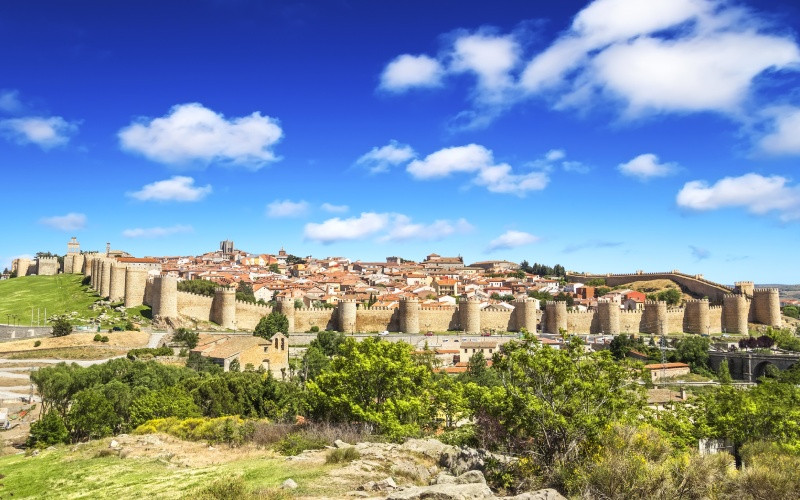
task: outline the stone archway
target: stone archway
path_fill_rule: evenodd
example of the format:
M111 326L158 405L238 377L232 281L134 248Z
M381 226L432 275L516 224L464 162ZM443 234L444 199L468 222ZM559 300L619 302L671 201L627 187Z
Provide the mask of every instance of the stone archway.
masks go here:
M773 363L769 361L763 361L756 365L753 371L753 379L756 380L760 379L761 377L776 378L780 370L778 366Z

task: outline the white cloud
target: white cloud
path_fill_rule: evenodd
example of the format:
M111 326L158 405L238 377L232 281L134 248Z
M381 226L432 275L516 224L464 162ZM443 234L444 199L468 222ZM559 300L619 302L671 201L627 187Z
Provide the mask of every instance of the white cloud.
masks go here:
M788 107L783 108L777 108L769 111L768 114L772 115L774 121L773 130L761 139L760 143L760 147L765 151L772 154L782 154L795 155L800 154L800 108Z
M294 202L290 200L276 200L267 205L267 216L273 218L292 217L296 217L304 215L308 212L309 204L305 201Z
M39 223L51 228L63 231L74 231L84 229L87 222L87 218L85 214L79 213L70 213L60 216L45 217L39 220Z
M437 220L430 224L414 223L409 216L401 214L393 214L391 225L391 229L380 241L433 240L438 240L454 234L461 234L469 232L474 229L472 225L462 218L454 222L447 220Z
M412 161L407 167L407 171L415 178L419 180L426 180L446 177L454 173L476 173L472 183L485 187L492 192L524 196L527 192L545 189L549 181L549 175L543 169L523 174L514 173L512 167L505 163L495 163L492 151L480 145L474 144L463 146L445 148L430 154L423 159Z
M8 113L16 113L22 110L23 106L19 98L19 92L15 90L0 90L0 111Z
M144 186L141 190L134 192L128 193L129 196L142 201L172 201L191 202L201 200L211 193L212 189L211 185L202 186L194 186L194 178L185 176L174 176L169 179L155 182Z
M465 146L445 148L428 155L424 159L412 161L407 167L408 172L417 179L428 179L445 177L455 172L474 172L490 166L493 161L492 152L484 147L476 144L470 144Z
M118 135L122 149L142 154L153 161L178 165L193 162L211 163L217 162L257 169L278 159L272 150L273 146L282 138L283 132L276 119L255 112L247 116L228 119L198 103L174 105L168 114L161 118L142 119L120 130Z
M540 240L538 237L532 234L525 232L513 230L509 230L504 233L490 242L487 248L487 252L491 252L499 250L505 250L534 243Z
M374 234L386 228L389 222L389 214L369 212L363 212L357 217L342 219L338 217L329 219L321 223L309 223L305 225L304 231L304 235L306 239L325 244L346 240L357 240Z
M326 202L321 205L320 208L325 211L331 213L345 213L350 210L348 205L339 205L331 204Z
M662 177L670 175L674 173L678 167L676 163L660 163L657 155L648 153L642 154L625 163L619 164L617 168L623 175L635 177L640 180L645 181L654 177Z
M414 87L432 87L439 86L444 73L442 66L436 59L423 55L415 56L408 54L402 54L389 63L382 73L380 87L385 90L396 92L403 92Z
M552 149L546 153L545 158L548 161L558 161L564 159L566 155L565 151L560 149Z
M480 34L458 36L453 45L452 62L449 70L456 72L472 72L478 77L478 96L480 100L488 102L502 102L505 98L504 91L510 88L514 83L510 72L518 64L520 52L519 46L512 36L499 36Z
M12 118L0 120L0 129L7 138L21 144L35 144L45 149L66 145L70 139L77 131L78 127L76 123L67 122L64 118L57 116L51 117L34 117Z
M622 117L628 119L656 113L690 113L712 111L744 121L753 106L759 106L754 89L761 81L780 78L780 70L797 71L800 67L800 48L790 33L759 13L726 0L595 0L576 14L570 27L539 52L524 55L522 47L534 47L533 36L521 29L507 35L488 33L484 28L473 34L461 33L445 37L446 45L440 52L439 62L451 61L446 73L473 72L478 78L470 93L473 109L458 113L457 120L466 120L468 128L487 124L507 108L526 98L544 97L557 109L581 109L610 102L620 107Z
M141 228L127 229L123 230L122 235L129 238L154 238L170 236L176 234L184 234L193 232L192 226L184 225L176 225L168 227L161 227Z
M677 195L676 200L678 206L685 209L696 211L706 211L732 207L741 207L754 214L763 215L773 211L778 212L780 219L786 221L800 218L800 186L788 186L788 179L780 176L771 176L767 177L754 173L749 173L738 177L726 177L711 185L704 181L693 181L686 183Z
M443 220L437 220L428 224L415 222L407 215L396 213L386 213L364 212L358 216L345 219L337 217L326 220L321 223L309 223L305 225L304 232L305 239L325 244L341 241L359 240L374 236L378 242L392 242L414 240L430 241L437 240L456 234L462 234L470 231L474 228L463 218L455 221Z
M401 144L392 139L389 144L381 147L375 147L370 151L362 156L356 161L356 165L364 167L368 169L370 173L380 173L388 171L391 167L399 165L407 162L416 156L415 152L409 145Z

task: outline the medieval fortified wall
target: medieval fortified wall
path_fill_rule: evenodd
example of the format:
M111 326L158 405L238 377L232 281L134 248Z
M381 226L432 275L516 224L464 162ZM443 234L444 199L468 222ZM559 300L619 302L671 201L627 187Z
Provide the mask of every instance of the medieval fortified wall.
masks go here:
M707 298L688 301L683 307L671 308L664 302L647 302L641 311L623 311L614 303L600 300L596 311L581 312L568 310L565 302L548 302L542 312L536 299L516 299L512 308L496 305L485 306L475 298L463 299L454 307L426 307L414 298L401 301L398 308L367 308L351 300L343 300L334 308L295 308L293 300L280 300L275 308L287 316L291 333L308 331L314 326L351 333L362 332L396 331L413 334L430 330L437 331L455 330L475 334L486 330L517 331L524 329L533 332L558 333L563 329L570 333L614 334L639 332L657 334L684 332L701 334L722 333L747 333L749 322L781 327L779 295L777 289L756 289L752 282L740 282L721 296L721 304L712 304ZM236 301L233 288L219 287L211 297L177 291L178 278L171 276L149 276L146 270L118 262L114 259L95 254L86 254L80 268L72 260L72 271L90 277L91 286L103 297L123 302L127 308L146 304L151 306L154 318L178 320L182 317L214 322L227 329L253 330L262 317L273 311L272 307ZM716 285L692 276L693 281L704 290Z

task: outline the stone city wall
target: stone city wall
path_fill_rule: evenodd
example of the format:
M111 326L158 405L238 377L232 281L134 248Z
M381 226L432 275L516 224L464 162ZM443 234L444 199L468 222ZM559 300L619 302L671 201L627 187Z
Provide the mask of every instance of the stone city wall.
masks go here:
M373 332L392 331L399 331L399 310L395 308L377 307L357 309L356 322L356 331L369 333Z

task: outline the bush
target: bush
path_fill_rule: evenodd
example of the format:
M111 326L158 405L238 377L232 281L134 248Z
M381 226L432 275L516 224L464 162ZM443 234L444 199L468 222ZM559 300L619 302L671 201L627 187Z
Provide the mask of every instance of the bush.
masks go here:
M29 447L42 447L69 442L69 433L61 416L56 411L52 410L46 413L40 420L31 424L30 432L26 444Z
M139 348L130 350L127 354L127 359L134 360L145 357L165 356L169 356L173 355L173 350L169 347L161 347L157 348ZM108 337L102 337L106 340L101 340L104 342L108 342Z
M196 347L198 343L199 339L199 333L191 331L185 328L178 328L174 333L172 338L174 342L182 343L191 350Z
M41 341L39 340L38 340L34 342L34 347L39 347L41 345Z
M314 325L314 326L311 327L310 330L311 333L316 333L320 331L319 326Z
M193 497L198 499L231 500L238 500L250 497L250 493L247 488L245 482L241 476L227 476L214 482L198 491Z
M102 336L100 339L101 342L105 343L109 342L109 337L107 336Z
M288 435L278 442L275 446L276 451L284 455L290 456L297 455L306 450L321 449L329 444L327 441L317 436L310 436L303 432L296 432Z
M102 337L99 333L93 337L93 341L97 342L101 341Z
M254 431L252 437L252 442L257 445L262 446L272 446L288 435L295 427L291 424L274 423L263 421L256 421L254 427Z
M52 336L56 337L60 337L68 335L72 332L72 325L66 318L60 317L53 322L52 332Z
M238 446L251 439L255 428L255 421L242 419L235 416L230 417L208 418L193 418L181 419L174 417L161 419L149 420L135 429L134 434L166 433L184 440L197 441L205 440L212 444L223 443L233 446Z
M334 449L329 452L326 457L326 464L334 464L350 462L359 458L360 458L360 453L356 448L352 446Z

